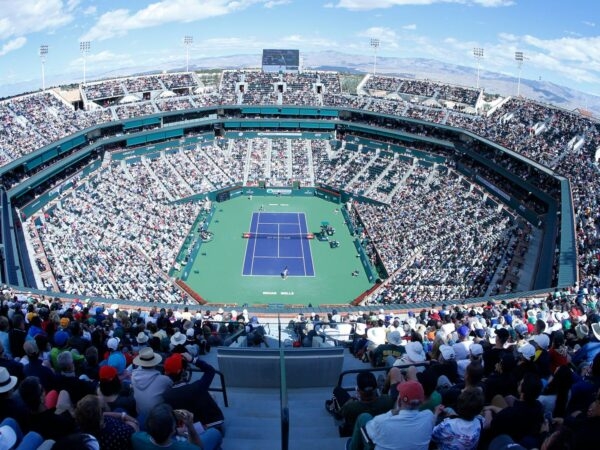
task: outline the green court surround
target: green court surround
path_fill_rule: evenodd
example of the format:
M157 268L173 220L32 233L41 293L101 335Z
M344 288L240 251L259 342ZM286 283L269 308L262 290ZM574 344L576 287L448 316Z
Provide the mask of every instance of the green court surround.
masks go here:
M215 212L208 230L214 234L210 242L203 243L191 267L186 283L209 303L248 305L270 304L295 305L347 304L372 286L365 273L342 214L338 209L345 207L316 197L272 196L240 196L221 203L214 202ZM315 276L283 279L278 276L264 277L241 276L246 246L246 241L241 234L248 231L253 211L258 211L262 204L265 211L276 212L305 212L309 231L315 233L320 231L321 222L326 221L337 230L332 238L340 242L340 247L331 249L328 243L313 239L310 243L315 269ZM354 270L359 270L359 277L351 276Z

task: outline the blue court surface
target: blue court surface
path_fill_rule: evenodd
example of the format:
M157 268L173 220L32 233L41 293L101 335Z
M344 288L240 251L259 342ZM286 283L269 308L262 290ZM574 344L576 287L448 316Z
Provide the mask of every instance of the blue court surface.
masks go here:
M278 276L283 277L284 271L288 277L301 277L314 276L314 268L311 254L310 241L307 237L308 232L305 213L291 213L253 212L250 228L247 239L247 244L242 275L247 276Z

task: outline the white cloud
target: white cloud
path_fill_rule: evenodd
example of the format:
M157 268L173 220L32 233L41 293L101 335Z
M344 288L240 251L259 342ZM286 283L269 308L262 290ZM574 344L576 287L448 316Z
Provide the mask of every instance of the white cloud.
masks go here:
M589 21L583 21L582 23L587 26L591 27L595 27L597 25L593 22Z
M360 10L369 10L394 7L395 6L420 5L429 5L439 3L454 3L472 5L478 5L484 7L500 7L514 5L514 0L367 0L339 0L336 7L357 11Z
M371 28L361 31L358 34L359 37L368 38L372 38L379 39L381 47L388 48L397 48L398 44L399 38L395 31L389 28L383 27L371 27Z
M409 24L402 26L402 29L407 30L415 30L417 29L417 25L415 24Z
M100 41L125 35L130 31L158 26L169 23L187 23L229 14L245 9L254 4L261 3L266 3L266 0L163 0L150 4L142 9L133 12L128 9L121 8L104 13L85 35L80 39L84 41Z
M97 13L97 9L96 6L90 6L84 10L83 13L83 14L87 16L90 15L94 15Z
M274 7L289 4L291 3L291 0L268 0L264 5L265 8L269 8L269 9Z
M1 1L2 15L0 19L0 39L2 40L25 35L35 32L53 30L69 23L73 21L74 17L71 13L71 9L72 5L68 5L61 0L17 0L15 1Z
M2 47L0 50L0 56L3 56L22 47L26 44L27 40L25 37L19 37L17 38L12 40L2 45Z

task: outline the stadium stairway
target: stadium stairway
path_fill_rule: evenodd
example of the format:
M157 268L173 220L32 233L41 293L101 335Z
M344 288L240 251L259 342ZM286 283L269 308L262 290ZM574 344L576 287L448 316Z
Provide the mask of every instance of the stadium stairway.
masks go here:
M229 407L225 407L221 392L212 393L225 415L225 433L222 450L278 450L282 449L281 438L281 412L279 387L261 389L253 388L227 387L227 394ZM309 388L288 389L289 423L289 450L303 450L314 447L335 450L344 450L347 438L340 438L337 427L332 416L325 409L325 400L331 399L333 386ZM346 349L344 355L343 370L348 370L369 367L369 365L358 360ZM203 359L218 369L217 351L213 348ZM344 385L352 386L355 381L353 374L345 378ZM219 381L217 376L211 386L219 386ZM199 376L196 372L193 377Z

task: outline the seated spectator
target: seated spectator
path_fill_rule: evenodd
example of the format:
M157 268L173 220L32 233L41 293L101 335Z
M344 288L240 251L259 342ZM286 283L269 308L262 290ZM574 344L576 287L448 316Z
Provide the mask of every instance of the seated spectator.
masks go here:
M497 362L499 362L504 354L509 351L505 347L509 339L509 333L507 329L503 328L499 328L494 331L495 335L495 341L493 347L484 348L484 353L483 358L485 375L491 374L495 367Z
M527 373L518 385L519 397L511 405L502 398L495 397L491 405L484 407L486 421L485 428L489 428L489 436L493 438L501 434L507 434L516 442L528 448L532 448L539 445L538 438L544 419L544 409L538 398L542 390L542 383L540 377L534 373Z
M460 360L457 361L457 374L459 380L463 380L465 375L466 367L472 363L477 363L483 367L483 348L481 344L475 343L469 346L468 359Z
M394 361L405 353L405 348L401 344L401 336L399 331L393 331L387 334L387 342L368 352L369 361L373 367L381 367L385 366L391 357Z
M26 377L19 387L19 394L27 410L26 414L22 421L23 426L26 430L38 432L45 439L52 439L56 441L62 437L71 433L75 430L76 425L74 420L68 410L61 411L57 411L55 403L53 406L50 396L45 395L42 385L37 377ZM51 404L46 404L46 401Z
M570 414L576 411L586 412L593 398L594 393L600 389L600 352L594 358L591 368L584 372L582 372L583 376L579 381L575 382L571 388L570 398L567 407L567 412Z
M439 349L440 351L440 355L437 361L431 361L429 365L424 372L417 374L420 382L420 377L426 373L434 379L438 380L438 387L440 383L440 377L445 376L446 380L446 383L454 384L458 381L457 366L455 359L455 355L453 347L448 345L441 345Z
M359 450L364 448L361 428L363 428L370 441L378 448L383 448L391 450L402 450L406 449L417 450L428 450L434 423L434 414L429 410L418 410L425 397L423 388L418 381L406 381L398 385L398 400L396 406L386 413L374 417L367 413L361 414L358 418L350 441L346 448L352 450Z
M10 417L21 422L22 417L24 416L26 412L21 403L13 396L13 392L18 382L17 377L10 375L6 368L0 366L0 421Z
M132 441L134 450L159 450L166 447L178 450L193 449L201 448L203 450L215 450L219 448L222 440L222 435L217 429L211 428L200 433L198 431L194 425L192 412L182 410L173 410L170 405L163 403L155 406L149 412L146 423L146 432L137 432L132 437ZM187 442L175 440L175 435L185 436L184 432L187 432ZM183 430L179 431L177 427L178 421L182 426Z
M75 418L80 432L92 435L99 441L100 449L113 450L132 449L131 438L132 434L138 430L137 420L123 413L103 413L102 405L98 397L94 395L87 395L78 402L75 412Z
M565 417L566 413L567 403L573 382L574 375L569 366L560 366L550 378L538 400L544 405L545 414L554 417Z
M56 390L60 392L64 390L69 393L73 405L76 405L78 401L86 395L95 393L96 387L93 382L81 379L76 376L74 362L72 354L70 351L64 351L58 355L57 362L58 370L55 378Z
M472 450L476 449L479 441L484 421L481 411L484 405L484 397L482 391L476 388L471 387L463 390L458 397L455 411L447 411L451 414L434 427L432 434L432 442L438 443L438 450L454 450L459 447L462 450ZM435 415L437 417L446 411L444 405L440 405L436 408Z
M137 414L135 399L130 386L123 386L118 375L117 371L114 367L106 365L102 367L99 372L99 381L97 393L105 410L119 412L125 412L130 416L135 417Z
M162 361L162 357L154 352L152 348L146 347L141 350L139 354L134 360L133 364L139 367L132 372L132 383L139 419L143 420L154 406L162 402L165 391L171 388L173 384L172 380L167 376L161 374L155 367Z
M188 383L185 379L185 368L187 364L181 354L176 353L165 359L164 368L165 375L169 376L173 382L173 387L165 392L164 397L164 401L169 404L175 409L184 409L190 411L194 416L194 422L200 422L204 428L217 427L221 430L224 419L223 413L210 394L209 388L215 375L216 371L211 365L197 358L193 359L192 363L204 373L201 378Z
M332 414L336 419L342 422L339 428L340 436L344 437L351 436L358 416L363 413L368 413L372 416L385 412L392 408L394 404L393 399L387 395L378 395L377 390L377 381L373 372L363 372L357 374L356 382L357 384L357 397L351 397L347 390L341 387L335 387L332 400L326 400L326 410Z
M24 376L34 376L38 377L45 391L48 392L56 388L56 377L54 372L48 367L43 364L43 360L41 359L39 350L35 340L27 340L24 345L24 349L28 359L28 364L24 366Z
M484 380L485 403L487 404L491 403L492 397L496 395L506 396L511 395L517 395L517 383L513 376L513 372L516 362L512 353L505 353L496 365L493 372Z
M2 343L0 341L0 367L5 367L12 376L16 376L19 381L22 381L25 377L23 369L23 365L9 357L5 353L5 349Z

